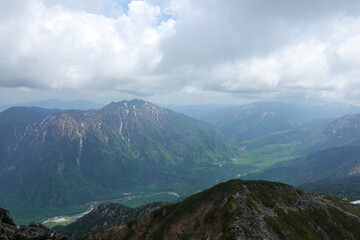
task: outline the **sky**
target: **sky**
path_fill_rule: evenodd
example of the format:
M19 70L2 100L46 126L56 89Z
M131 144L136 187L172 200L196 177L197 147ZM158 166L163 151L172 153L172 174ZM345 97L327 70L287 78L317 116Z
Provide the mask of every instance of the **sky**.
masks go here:
M53 98L68 100L83 99L101 102L138 98L165 104L198 104L203 103L236 104L282 97L311 97L360 104L360 1L354 0L270 0L149 0L143 1L113 0L0 0L0 104L18 103Z

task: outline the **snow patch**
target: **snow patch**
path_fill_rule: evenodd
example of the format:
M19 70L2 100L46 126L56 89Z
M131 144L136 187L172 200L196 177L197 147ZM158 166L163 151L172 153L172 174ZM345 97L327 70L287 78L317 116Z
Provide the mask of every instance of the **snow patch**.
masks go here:
M79 149L78 156L76 160L77 164L77 166L80 166L80 161L82 153L83 147L83 142L82 138L80 138L79 143Z

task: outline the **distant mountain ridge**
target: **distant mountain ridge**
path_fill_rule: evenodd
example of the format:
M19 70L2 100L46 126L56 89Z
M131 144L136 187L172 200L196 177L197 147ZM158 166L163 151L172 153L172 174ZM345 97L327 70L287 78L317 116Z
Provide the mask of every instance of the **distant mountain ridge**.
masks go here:
M291 143L293 142L298 144L296 151L302 155L307 154L324 149L341 146L355 146L360 145L360 114L350 114L319 126L308 126L276 132L251 141L245 142L242 145L248 149L255 149L271 145Z
M329 144L338 145L356 145L360 144L360 114L351 114L343 117L335 121L328 125L325 131L325 135L327 136Z
M207 116L204 120L222 129L226 135L230 137L237 143L248 140L255 139L273 132L291 129L307 124L312 125L319 125L314 122L325 122L329 119L336 119L344 116L350 114L360 113L360 107L358 106L342 103L308 100L281 100L283 101L257 102L218 110Z
M82 99L76 100L67 100L53 99L49 99L47 100L31 102L27 102L15 104L0 105L0 111L3 111L10 108L15 107L35 107L49 109L59 109L63 110L76 109L81 110L98 109L104 106L105 105L86 100Z
M213 113L221 110L228 109L234 106L235 105L229 105L209 104L202 104L186 105L170 104L166 104L164 105L160 105L173 110L177 112L182 113L189 116L205 122L209 122L209 116Z
M245 142L242 146L244 150L240 155L240 160L242 156L252 156L254 160L264 156L265 160L271 161L272 156L279 157L285 160L274 165L268 165L266 169L261 169L258 173L250 174L241 178L246 179L259 179L282 182L298 186L313 193L325 193L353 199L360 198L360 190L358 186L360 173L360 128L360 114L349 114L324 125L314 126L309 126L273 133L251 141Z
M303 189L308 192L315 194L326 194L338 196L344 198L348 198L348 200L360 200L360 175L351 176L342 178L327 178L318 180L311 182L307 182L298 186L299 188Z
M286 162L281 163L270 168L269 169L257 174L252 174L244 177L244 179L259 179L282 182L294 185L298 185L310 182L327 179L339 179L356 176L360 176L360 146L344 146L340 147L335 147L318 151L307 156Z
M206 167L219 168L220 161L228 161L235 156L237 150L210 126L199 121L186 116L141 100L134 100L112 103L98 110L82 111L78 110L56 111L40 110L36 108L25 108L9 109L0 113L0 120L5 119L0 125L9 130L1 132L0 173L0 203L4 206L29 207L45 207L64 206L75 203L85 202L118 191L128 191L136 187L153 184L161 186L180 181L193 181L192 185L208 183L211 176L200 177L192 169L200 169ZM11 129L6 125L12 117L21 118L28 112L36 116L18 124L14 121Z

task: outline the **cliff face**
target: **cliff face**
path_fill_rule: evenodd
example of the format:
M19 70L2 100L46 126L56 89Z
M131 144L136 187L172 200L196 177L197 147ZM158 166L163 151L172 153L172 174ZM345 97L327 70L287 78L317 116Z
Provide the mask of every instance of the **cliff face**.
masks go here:
M0 208L0 239L3 240L68 240L69 238L58 233L57 233L50 229L39 223L31 223L30 225L17 227L11 216L7 210Z
M125 225L111 228L91 234L84 238L88 240L149 239L177 240L188 239L270 239L360 239L360 209L348 203L337 198L324 196L312 196L300 190L284 184L262 181L251 181L231 180L194 195L179 203L165 206L137 220L130 221Z

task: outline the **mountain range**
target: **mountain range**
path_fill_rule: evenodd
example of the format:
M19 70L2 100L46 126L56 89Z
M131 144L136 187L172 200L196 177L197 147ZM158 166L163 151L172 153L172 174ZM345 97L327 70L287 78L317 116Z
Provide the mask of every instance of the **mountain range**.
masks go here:
M10 108L15 107L35 107L49 109L58 109L67 110L74 109L81 110L98 109L104 106L103 104L96 103L91 101L82 99L76 100L71 100L65 101L67 100L53 99L48 99L48 100L29 102L27 102L19 104L12 104L0 105L0 111L3 111Z
M334 147L318 151L307 156L298 158L290 161L280 163L260 173L246 176L245 179L261 179L282 182L294 185L300 185L308 182L312 182L324 179L340 179L349 177L360 176L360 146L344 146L342 147Z
M217 170L222 162L232 161L238 150L230 144L211 126L186 116L141 100L112 103L98 110L81 111L77 110L52 110L18 107L9 109L0 113L0 157L0 205L8 207L36 207L49 208L63 206L95 200L105 196L118 196L122 192L130 192L137 188L153 185L166 187L180 182L204 188L216 180L214 175L200 177L204 168Z
M279 181L294 185L299 185L312 192L333 194L344 197L355 196L360 196L360 192L355 184L351 184L352 181L358 182L355 176L359 176L360 162L360 134L359 130L360 122L360 114L351 114L340 118L328 124L321 126L293 130L275 133L255 140L247 143L246 147L249 154L259 152L263 149L281 149L276 153L288 155L288 160L279 162L256 174L250 174L243 179L262 179L266 180ZM344 191L341 191L341 185Z
M358 157L360 114L350 114L358 111L359 107L345 104L304 101L259 102L235 107L221 106L208 106L199 114L207 123L142 100L112 102L100 109L82 110L45 109L37 107L13 107L0 113L0 205L11 210L16 217L25 213L24 209L40 212L44 209L47 217L56 208L78 206L91 201L118 199L124 198L125 193L142 193L138 196L153 195L163 192L174 192L179 199L224 180L241 176L251 179L264 179L280 181L295 185L300 184L313 192L318 192L324 188L323 180L331 180L335 191L337 182L356 176L358 169ZM318 183L319 190L309 187L311 182ZM354 196L356 188L346 190ZM168 200L158 197L155 201ZM147 203L146 199L137 203Z
M360 113L360 107L355 105L311 99L282 99L274 101L265 101L235 106L218 106L212 110L207 105L208 112L200 111L201 107L196 111L194 111L194 106L186 108L181 108L177 107L176 109L196 117L217 127L222 130L225 134L237 144L243 141L255 139L273 132L295 128L301 126L323 125L346 115ZM202 115L192 113L197 113L202 112Z

